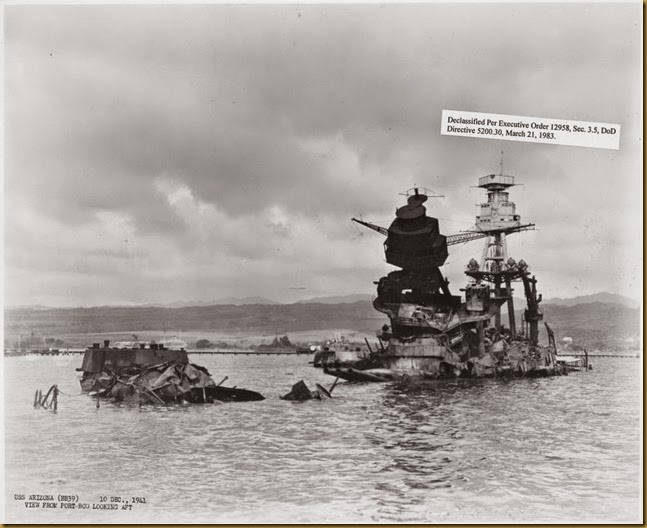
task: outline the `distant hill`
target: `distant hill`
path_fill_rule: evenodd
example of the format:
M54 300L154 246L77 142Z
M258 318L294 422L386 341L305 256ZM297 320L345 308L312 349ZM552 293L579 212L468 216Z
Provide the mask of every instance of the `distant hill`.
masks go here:
M19 309L34 310L49 310L54 309L54 307L42 305L15 305L13 306L5 306L5 309L10 309L15 310Z
M314 303L329 304L352 303L360 301L367 301L372 302L374 296L369 294L354 294L352 295L320 297L311 298L304 300L298 301L299 304L305 304Z
M640 325L640 308L631 308L621 304L598 302L580 304L569 306L541 302L541 306L544 316L543 320L554 330L557 340L567 337L573 338L575 343L592 349L607 350L617 350L623 347L624 340L629 338L638 344L641 340ZM518 322L522 320L522 310L516 313ZM546 335L542 324L540 328L540 335Z
M544 304L550 304L562 306L574 306L580 304L587 304L596 302L618 304L631 308L640 308L640 302L636 300L617 294L605 292L600 292L595 294L574 297L572 298L556 298L544 300Z
M526 300L525 298L521 298L513 297L513 299L514 307L515 311L526 307ZM502 305L501 309L502 313L506 313L507 315L507 303L506 303ZM543 307L543 302L542 305Z
M242 301L263 300L262 298L224 299L219 301L233 301L227 304L210 304L201 306L159 307L151 306L71 308L5 308L5 336L11 340L17 338L18 334L27 335L33 332L53 337L81 333L156 331L165 328L180 328L184 331L210 331L228 333L277 333L313 330L331 330L342 328L372 334L388 321L385 315L375 311L368 295L364 295L365 300L352 301L353 296L316 298L311 302L285 304L256 302L242 305ZM571 306L546 301L541 303L545 320L555 332L557 338L572 337L576 343L592 349L617 349L626 341L633 341L638 347L641 341L640 324L640 309L613 302L589 302ZM516 321L521 326L523 302L516 305ZM541 324L540 334L545 341L545 330ZM333 304L333 299L342 300Z
M170 303L160 304L148 304L143 306L176 308L185 307L210 306L217 305L233 305L237 306L257 304L266 305L276 305L281 303L269 299L257 296L252 297L245 297L243 298L229 297L208 301L178 301Z
M260 332L267 333L344 328L372 333L386 321L386 317L374 310L370 302L361 301L354 303L326 304L316 303L310 304L268 305L264 304L195 306L191 307L118 307L56 308L41 310L22 308L5 310L5 336L12 337L33 332L54 336L73 333L133 332L145 330L158 330L164 328L180 328L184 331L211 331L239 333L244 332Z

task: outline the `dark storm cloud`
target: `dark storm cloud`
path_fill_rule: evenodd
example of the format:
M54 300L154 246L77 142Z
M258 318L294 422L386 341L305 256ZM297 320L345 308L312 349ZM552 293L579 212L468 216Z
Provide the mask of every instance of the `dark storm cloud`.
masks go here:
M332 255L343 252L355 233L347 217L360 214L387 225L398 193L417 183L441 191L447 198L433 202L434 213L470 226L480 194L465 191L481 175L498 170L499 150L506 149L506 166L532 189L534 201L515 194L522 214L552 233L585 210L632 210L631 184L615 189L606 172L622 173L633 183L632 161L639 151L640 119L636 110L640 38L636 6L591 4L469 5L389 5L105 6L7 7L6 12L6 186L8 219L21 210L34 207L63 231L85 225L110 231L110 243L136 238L144 255L152 241L186 252L188 260L206 258L197 247L212 246L210 258L223 254L262 261L271 255L278 268L289 257L306 265L319 251L315 237L326 242ZM623 123L624 151L616 152L439 136L440 115L443 108ZM25 214L7 226L8 262L20 252L36 222ZM611 214L598 238L626 229L627 217ZM599 183L600 189L582 188L582 172ZM181 262L167 262L169 276L183 273ZM289 244L308 233L299 252ZM128 284L146 277L124 278ZM581 246L592 246L584 234ZM96 212L106 212L97 225ZM94 250L88 232L88 251ZM447 224L449 233L460 226Z

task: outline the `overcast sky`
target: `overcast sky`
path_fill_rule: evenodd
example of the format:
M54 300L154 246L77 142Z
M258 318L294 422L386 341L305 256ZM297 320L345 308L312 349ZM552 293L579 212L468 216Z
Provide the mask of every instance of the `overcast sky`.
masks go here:
M160 303L258 295L285 302L316 296L374 292L374 280L394 269L384 262L383 236L350 223L354 215L388 227L405 191L417 183L445 196L428 201L428 213L439 218L442 233L449 234L471 227L484 191L472 188L480 176L499 171L500 150L505 150L504 170L525 185L510 191L522 220L537 223L538 230L509 238L509 255L528 261L546 299L608 291L640 298L642 283L642 146L641 3L627 4L334 5L72 6L5 6L5 303L10 304L79 305ZM619 123L622 128L619 151L445 136L439 135L442 109ZM466 280L461 271L471 256L481 257L482 241L452 248L444 271L456 293Z

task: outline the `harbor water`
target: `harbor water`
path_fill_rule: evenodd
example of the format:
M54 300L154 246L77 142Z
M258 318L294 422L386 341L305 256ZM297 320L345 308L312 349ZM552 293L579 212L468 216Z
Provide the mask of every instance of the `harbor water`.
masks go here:
M302 378L313 390L317 382L329 388L334 380L309 364L312 356L191 356L192 361L208 368L216 382L229 375L226 385L260 391L267 399L260 402L202 405L138 406L104 403L97 409L94 398L80 394L79 373L82 356L5 358L5 502L7 522L99 523L104 522L314 523L585 522L642 522L641 359L599 358L592 360L594 370L555 378L440 382L426 387L406 390L389 384L336 384L332 400L291 402L278 399ZM75 496L90 509L26 508L29 495ZM57 412L33 409L34 392L57 383L61 391ZM104 509L94 506L115 497L132 505L132 509Z

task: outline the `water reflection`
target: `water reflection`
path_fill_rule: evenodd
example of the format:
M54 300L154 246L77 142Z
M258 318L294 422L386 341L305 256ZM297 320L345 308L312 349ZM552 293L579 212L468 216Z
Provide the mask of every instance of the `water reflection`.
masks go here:
M630 469L630 465L618 464L618 452L602 439L608 435L598 429L610 415L598 404L573 398L583 387L580 379L551 378L546 379L496 380L465 380L435 383L413 388L390 386L380 397L381 414L367 433L368 441L388 457L380 472L389 476L375 482L376 491L383 495L378 502L385 515L400 517L404 520L411 517L411 506L425 504L424 514L430 520L440 513L467 519L457 507L456 497L467 497L476 519L511 520L516 514L531 521L533 511L549 518L578 518L573 512L573 499L587 503L591 517L602 510L591 498L607 495L608 485L602 489L591 480L593 455L597 464L616 474ZM633 422L633 453L637 460L637 415L628 408L617 409ZM627 471L634 486L632 496L636 498L637 471ZM605 379L604 394L616 379ZM520 499L527 505L525 513L518 511ZM585 392L591 395L591 386Z
M98 410L88 396L60 398L58 414L32 410L33 390L56 383L68 395L80 392L74 369L78 362L47 359L29 363L29 383L24 383L28 363L16 357L6 360L6 412L7 492L58 490L92 495L149 493L150 507L127 517L105 515L103 522L167 521L170 517L180 522L535 522L539 521L570 522L635 520L639 501L640 413L640 376L637 361L617 360L582 376L526 380L458 380L410 389L384 384L338 384L331 400L296 404L278 400L299 379L329 387L333 380L307 364L307 358L200 358L215 377L229 375L233 384L262 392L267 400L242 404L148 406L134 407L121 403L103 405ZM60 521L87 522L93 519L78 513Z

